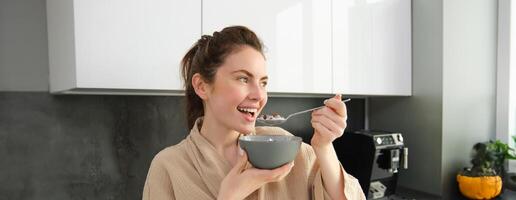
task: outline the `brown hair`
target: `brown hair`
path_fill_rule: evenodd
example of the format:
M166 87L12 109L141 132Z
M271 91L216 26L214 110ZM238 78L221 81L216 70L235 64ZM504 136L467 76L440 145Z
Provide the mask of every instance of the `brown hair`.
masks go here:
M196 94L192 84L192 78L194 74L199 73L204 81L209 84L213 83L217 70L223 63L225 59L229 54L238 50L244 46L249 46L263 54L262 43L253 31L243 26L232 26L224 28L221 32L214 32L213 36L207 35L202 35L201 37L189 50L183 58L181 63L182 67L182 77L184 81L186 101L186 106L187 124L189 128L192 128L197 118L203 116L204 114L203 100Z

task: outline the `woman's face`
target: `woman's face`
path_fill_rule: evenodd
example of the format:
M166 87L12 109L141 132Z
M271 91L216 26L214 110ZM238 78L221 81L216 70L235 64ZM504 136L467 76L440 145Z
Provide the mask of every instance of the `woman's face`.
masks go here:
M237 131L244 134L250 133L254 131L255 122L258 115L267 102L267 94L266 90L267 76L265 60L261 53L248 46L244 46L227 56L224 62L218 69L215 76L214 82L209 86L208 97L205 101L206 105L206 114L211 114L213 118L228 129Z

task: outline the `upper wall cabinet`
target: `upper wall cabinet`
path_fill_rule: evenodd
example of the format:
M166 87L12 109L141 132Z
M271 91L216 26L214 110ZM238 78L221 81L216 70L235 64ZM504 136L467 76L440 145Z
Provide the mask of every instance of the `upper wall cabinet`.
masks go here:
M115 94L172 94L180 92L182 88L179 64L182 57L195 41L201 36L201 0L184 1L176 0L157 0L153 1L131 0L47 0L50 78L50 88L52 93Z
M411 79L411 0L369 0L365 1L343 0L334 0L333 5L333 75L335 92L358 95L389 95L408 96L412 94Z
M203 34L211 34L215 31L219 31L226 26L235 25L243 25L254 31L262 40L265 46L265 54L268 64L267 69L269 77L268 91L275 93L332 93L331 39L331 0L286 0L278 1L274 0L254 1L222 0L204 0L203 5L203 14L202 20Z

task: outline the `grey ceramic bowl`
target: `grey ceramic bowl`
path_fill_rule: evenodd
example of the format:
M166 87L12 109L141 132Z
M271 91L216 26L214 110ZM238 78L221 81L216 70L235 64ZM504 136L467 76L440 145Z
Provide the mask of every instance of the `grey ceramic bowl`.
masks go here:
M255 167L261 169L273 169L281 166L290 162L294 160L297 154L301 144L302 140L300 137L293 136L279 135L249 135L247 136L242 136L239 138L240 146L247 152L248 158L251 164Z

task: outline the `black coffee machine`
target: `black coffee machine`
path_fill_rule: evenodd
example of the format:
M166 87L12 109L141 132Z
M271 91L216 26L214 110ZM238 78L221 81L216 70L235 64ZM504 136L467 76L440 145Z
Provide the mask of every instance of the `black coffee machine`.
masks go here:
M367 130L363 130L352 133L346 133L334 142L334 146L337 152L338 157L347 173L352 175L359 180L361 186L368 199L386 199L390 196L395 194L396 190L398 174L399 169L408 169L408 149L404 145L402 134L393 132Z

